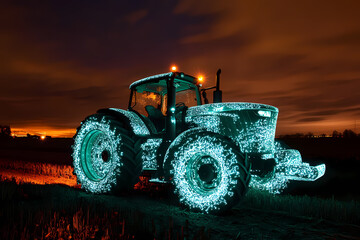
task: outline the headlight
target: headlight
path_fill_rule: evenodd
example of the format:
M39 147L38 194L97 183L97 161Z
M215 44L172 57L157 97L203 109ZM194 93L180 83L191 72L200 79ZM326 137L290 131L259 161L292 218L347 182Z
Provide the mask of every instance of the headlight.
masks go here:
M259 110L258 113L259 116L264 117L271 117L271 111L269 111Z

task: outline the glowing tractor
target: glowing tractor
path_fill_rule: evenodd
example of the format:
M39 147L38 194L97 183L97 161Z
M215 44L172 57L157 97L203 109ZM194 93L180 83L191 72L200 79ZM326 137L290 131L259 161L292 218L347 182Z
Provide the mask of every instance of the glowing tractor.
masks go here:
M214 213L233 207L245 194L249 186L278 194L290 180L314 181L324 175L326 165L311 166L307 163L303 163L300 154L297 150L287 149L274 140L278 113L278 109L272 106L254 103L221 103L222 93L219 89L220 69L217 73L217 87L203 89L201 84L202 78L197 78L178 72L173 72L152 76L132 83L128 110L112 108L98 110L97 113L86 118L78 129L74 138L73 153L74 174L84 190L94 193L105 193L132 189L142 175L152 176L150 181L173 184L181 203L197 211ZM215 89L214 94L214 103L209 104L206 95L206 90Z

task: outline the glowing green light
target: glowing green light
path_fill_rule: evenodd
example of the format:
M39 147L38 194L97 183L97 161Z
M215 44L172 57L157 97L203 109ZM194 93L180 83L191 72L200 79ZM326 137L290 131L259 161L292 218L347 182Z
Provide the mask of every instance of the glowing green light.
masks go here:
M223 110L224 107L222 106L220 107L214 108L215 113L216 112L219 112Z
M324 175L325 171L325 165L311 166L307 163L303 163L300 153L296 150L292 149L282 149L277 142L274 142L276 125L278 112L277 108L267 105L252 103L217 103L215 104L208 104L189 108L186 117L186 122L194 127L200 127L212 132L227 136L233 140L239 147L242 152L247 153L259 153L263 159L275 158L277 163L273 174L264 178L253 175L252 179L249 186L274 193L280 193L287 185L290 180L307 181L314 181Z
M271 117L271 113L272 112L268 111L259 110L258 113L260 116L265 117Z
M179 196L181 202L190 207L205 212L213 212L230 203L234 198L238 197L236 193L240 187L247 188L242 181L247 176L241 176L239 157L237 153L234 152L233 147L229 142L219 138L216 134L212 134L201 129L190 129L179 136L171 145L166 154L165 159L171 159L171 164L173 168L172 174L175 187L175 191ZM200 172L212 172L204 178ZM175 153L171 153L171 149L179 147Z
M105 116L100 119L96 116L92 116L82 124L74 140L73 151L73 157L74 173L76 174L78 182L80 183L85 190L95 193L103 193L111 191L117 183L117 174L121 174L120 168L123 165L121 159L123 152L117 150L122 146L121 137L110 125ZM103 159L103 154L105 151L108 155L108 159Z
M142 159L142 170L147 170L155 171L160 169L165 171L165 178L159 174L153 181L160 182L172 180L181 202L190 207L205 212L215 212L227 206L232 206L246 191L248 186L274 193L280 193L292 180L301 181L315 181L325 174L325 163L314 167L303 161L298 150L283 148L275 139L275 133L278 114L278 109L272 106L255 103L216 103L191 107L187 109L185 119L187 130L181 133L171 142L164 136L160 134L152 135L155 130L149 119L143 121L144 116L140 116L134 112L114 108L110 109L118 119L98 114L88 117L81 125L75 137L73 149L74 171L80 184L88 191L95 193L103 193L111 191L119 184L127 182L125 177L138 174L133 168L141 169L137 159ZM248 159L266 161L270 159L276 165L267 172L265 178L257 168L251 171ZM169 79L175 73L166 73L139 80L132 84L130 88L140 84L146 84L150 79ZM170 122L176 125L176 117L170 114ZM175 107L170 107L169 111L175 114ZM165 154L164 159L158 159ZM163 161L163 166L157 165ZM162 148L169 145L168 149Z
M141 136L145 136L150 135L149 129L147 128L145 124L141 119L136 113L120 109L114 108L110 108L110 110L113 110L118 112L122 114L127 118L128 118L134 134Z
M141 145L141 149L143 150L142 161L143 159L143 170L157 170L158 168L158 164L156 158L156 152L162 142L162 139L160 138L156 139L149 139Z

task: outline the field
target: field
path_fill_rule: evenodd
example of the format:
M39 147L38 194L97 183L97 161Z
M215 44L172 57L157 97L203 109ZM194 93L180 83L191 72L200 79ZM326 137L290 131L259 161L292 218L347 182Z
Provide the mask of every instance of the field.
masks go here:
M0 148L1 202L0 239L178 239L347 239L360 239L360 189L355 183L360 182L358 173L359 165L359 140L329 139L284 139L289 146L299 149L309 162L325 162L328 167L326 175L316 183L292 184L282 195L272 195L261 191L250 190L244 199L236 207L221 215L207 215L191 212L179 205L175 196L166 187L151 192L135 191L126 195L93 195L82 191L76 183L76 178L72 175L70 139L52 139L45 141L36 141L29 139L18 139L3 142Z

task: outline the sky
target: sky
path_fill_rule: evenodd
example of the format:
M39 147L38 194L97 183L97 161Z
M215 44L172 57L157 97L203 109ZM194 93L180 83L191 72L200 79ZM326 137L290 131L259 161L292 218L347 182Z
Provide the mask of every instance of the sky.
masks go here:
M217 68L222 68L221 86L223 93L223 102L254 102L272 105L279 108L277 135L301 132L328 133L350 129L360 133L360 1L287 0L277 1L228 1L191 0L115 1L83 0L73 1L1 1L0 9L0 125L10 125L13 131L56 136L72 136L82 120L100 108L113 107L126 109L129 95L128 86L133 82L144 77L169 71L172 64L177 64L179 71L196 76L201 73L205 76L205 87L214 85Z

